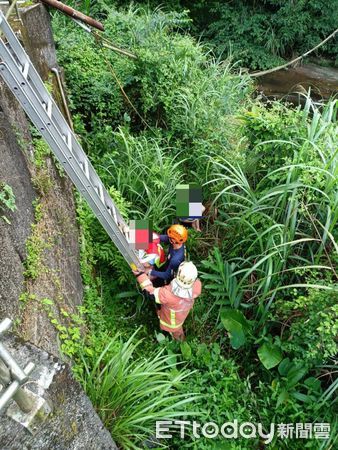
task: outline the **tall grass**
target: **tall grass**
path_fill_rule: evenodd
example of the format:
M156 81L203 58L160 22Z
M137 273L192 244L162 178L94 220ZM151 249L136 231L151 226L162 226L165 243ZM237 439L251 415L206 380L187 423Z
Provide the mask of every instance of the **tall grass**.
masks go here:
M118 334L111 340L101 354L93 360L82 354L82 360L84 369L80 379L81 383L99 414L104 424L110 431L115 441L124 449L140 449L143 441L152 439L155 434L155 425L157 420L176 418L188 415L198 416L200 413L192 411L186 411L186 406L198 398L193 394L180 393L180 388L185 379L191 374L188 370L178 370L172 360L172 356L164 355L162 350L141 359L136 358L135 352L141 341L134 342L135 332L126 342L122 342Z
M150 140L143 137L136 138L121 130L116 135L116 150L114 156L106 155L104 163L101 167L106 173L107 182L115 187L134 207L129 212L130 218L151 218L157 226L166 226L175 215L176 185L183 182L183 172L181 167L185 160L170 154L170 149L161 147L159 142L155 139Z
M205 269L204 277L209 283L209 288L216 290L222 286L232 307L238 307L244 297L250 302L258 302L257 315L259 326L264 319L277 293L292 288L316 288L337 290L337 274L335 264L338 255L337 232L338 208L337 129L334 123L337 102L333 101L321 112L308 100L303 113L304 125L307 129L307 137L300 142L285 142L294 147L294 162L269 171L254 186L241 167L234 165L218 154L212 162L212 179L206 182L214 187L215 199L220 211L220 226L225 228L232 238L231 243L227 248L229 259L225 261L220 261L219 253L215 252L204 265ZM261 142L262 146L270 142L285 144L283 140ZM307 161L310 150L315 152L315 156Z

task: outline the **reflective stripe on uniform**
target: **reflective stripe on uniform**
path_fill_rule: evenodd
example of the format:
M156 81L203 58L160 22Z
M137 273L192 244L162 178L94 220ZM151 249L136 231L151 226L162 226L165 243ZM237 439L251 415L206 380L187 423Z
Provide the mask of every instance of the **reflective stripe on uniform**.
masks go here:
M153 293L153 294L155 298L155 302L159 304L161 304L159 297L159 292L160 288L156 288Z
M174 326L170 324L169 324L164 321L160 319L160 323L165 326L169 328L175 329L181 327L183 324L183 322L179 324L177 324Z
M170 309L170 315L171 325L174 327L178 326L176 324L176 312L174 310Z
M147 279L140 284L141 289L145 288L147 286L152 284L150 280L148 279Z
M170 319L171 323L169 324L166 322L160 319L160 323L165 326L169 328L175 329L181 327L183 324L183 322L179 324L176 323L176 311L171 309L170 310Z

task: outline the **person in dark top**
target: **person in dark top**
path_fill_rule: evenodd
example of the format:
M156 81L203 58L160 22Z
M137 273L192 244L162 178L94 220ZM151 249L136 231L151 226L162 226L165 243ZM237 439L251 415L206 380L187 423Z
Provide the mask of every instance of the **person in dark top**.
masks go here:
M200 223L200 218L198 217L179 217L178 220L186 227L190 227L194 229L199 232L201 232ZM202 204L202 211L201 209L202 214L204 213L205 209L205 208Z
M170 227L167 232L167 235L160 235L160 241L164 243L169 243L169 249L166 263L161 269L161 271L156 270L152 269L147 274L153 278L151 279L157 278L158 279L156 284L166 284L170 282L174 277L180 265L185 259L185 247L184 243L187 241L188 235L187 229L183 225L175 224Z

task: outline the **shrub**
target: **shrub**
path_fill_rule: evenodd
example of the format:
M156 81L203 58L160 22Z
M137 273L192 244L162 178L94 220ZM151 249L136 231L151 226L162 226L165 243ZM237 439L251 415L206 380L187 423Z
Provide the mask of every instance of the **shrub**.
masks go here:
M336 26L336 14L334 2L329 3L324 0L312 0L292 2L286 2L282 0L266 0L258 2L253 2L249 0L229 1L212 1L170 0L170 6L175 9L186 8L190 9L190 16L193 21L191 28L195 35L202 35L202 39L211 46L217 55L224 57L230 52L241 60L241 65L254 69L273 67L283 63L285 59L291 59L295 54L299 55L311 49L327 36L333 32ZM337 53L337 45L333 38L315 53L335 60ZM154 5L159 5L162 1L152 1Z
M129 60L106 50L96 47L90 37L84 36L74 27L61 28L59 17L55 18L56 39L60 63L65 65L66 76L73 110L77 112L76 126L79 131L84 132L83 140L92 158L115 146L113 132L118 124L128 125L131 131L137 133L146 130L147 135L166 139L163 148L168 148L170 155L180 153L182 157L191 159L185 165L189 170L189 176L203 182L203 172L199 158L213 149L232 149L234 140L230 132L237 126L228 116L238 110L242 102L246 101L251 88L247 77L233 74L230 62L219 64L207 55L204 48L187 35L183 35L177 31L187 24L187 13L163 13L160 9L150 14L147 10L131 8L125 12L110 9L105 22L106 36L119 45L131 49L137 56L138 60Z
M308 296L298 296L290 301L278 300L274 306L274 318L283 321L282 330L282 347L287 354L291 355L297 360L302 361L302 364L311 367L322 364L332 357L336 355L338 350L337 342L335 340L338 330L338 325L336 320L338 311L338 293L332 292L323 292L314 290L310 290Z
M187 406L197 398L192 394L188 395L179 391L180 387L190 375L189 370L176 370L176 365L171 362L170 356L164 355L162 350L142 359L134 359L135 351L140 342L133 343L134 334L127 342L122 342L117 334L107 345L103 352L88 362L87 355L83 355L84 372L80 380L86 392L99 412L105 426L110 430L115 441L124 448L135 449L142 448L142 443L146 440L151 441L154 437L154 424L156 420L175 418L179 418L185 415L198 415L195 410L187 411Z
M289 138L287 129L285 140L281 134L280 139L261 143L266 152L257 157L262 170L258 180L253 180L247 176L245 169L232 164L225 158L215 155L209 184L213 184L220 213L221 225L226 226L229 244L225 244L223 254L227 256L225 264L234 263L231 278L238 277L238 287L245 291L245 298L259 300L258 316L262 319L278 291L293 285L300 287L307 285L310 271L316 270L317 284L324 285L318 278L325 279L332 275L331 288L337 276L334 267L334 254L337 250L335 226L338 218L332 212L336 210L337 187L336 150L333 143L336 127L333 122L335 102L331 102L322 113L315 109L313 117L309 120L307 111L293 111L279 121L273 116L272 123L277 123L277 130L294 115L292 121L300 124L299 135L306 135L298 144ZM259 141L261 130L266 140L265 130L270 127L270 120L263 127L251 125L256 135L253 141ZM276 151L285 147L285 156L274 155ZM271 162L263 169L264 161ZM264 113L265 120L272 113Z

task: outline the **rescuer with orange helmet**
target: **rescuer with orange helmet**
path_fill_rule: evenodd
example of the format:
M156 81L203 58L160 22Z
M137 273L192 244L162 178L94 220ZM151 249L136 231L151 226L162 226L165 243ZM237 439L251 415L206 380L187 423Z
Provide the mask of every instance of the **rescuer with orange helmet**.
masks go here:
M133 271L144 294L149 298L155 300L158 307L157 313L160 323L160 328L165 331L170 333L175 340L183 340L185 337L183 328L183 324L194 304L194 301L201 293L202 286L200 281L197 277L198 275L196 266L191 262L182 262L179 266L176 276L168 285L156 288L147 275L143 272Z
M169 248L168 253L167 260L163 267L161 271L155 270L153 269L148 272L148 275L155 279L155 277L158 279L156 284L165 284L171 281L174 277L180 265L185 259L185 247L184 243L187 241L188 235L187 229L182 225L176 224L169 227L166 235L160 235L160 241L163 243L169 243Z

